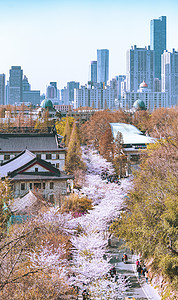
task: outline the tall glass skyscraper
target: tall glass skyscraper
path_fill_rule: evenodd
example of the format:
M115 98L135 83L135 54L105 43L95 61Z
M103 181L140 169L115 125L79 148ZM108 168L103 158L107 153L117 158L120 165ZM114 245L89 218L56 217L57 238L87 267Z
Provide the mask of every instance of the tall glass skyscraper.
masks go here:
M5 74L0 74L0 105L5 105Z
M92 83L97 83L97 61L91 61L90 72L90 76L91 78L90 79Z
M155 52L155 78L157 78L161 79L161 56L166 48L166 16L162 16L158 19L155 19L151 20L150 25L150 44L151 50L154 50Z
M100 83L104 83L106 85L109 78L109 50L105 49L99 49L101 50L97 50L97 82Z

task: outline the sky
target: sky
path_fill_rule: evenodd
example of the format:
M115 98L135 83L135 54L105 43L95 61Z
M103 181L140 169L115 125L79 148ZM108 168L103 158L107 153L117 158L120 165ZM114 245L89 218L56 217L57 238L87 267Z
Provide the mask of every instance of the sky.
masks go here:
M33 90L40 89L43 94L46 90L46 86L52 81L57 81L59 89L63 88L70 81L78 81L82 84L86 84L89 79L89 65L92 60L97 60L97 49L109 49L109 78L111 79L117 75L126 74L126 52L133 45L140 47L144 47L150 45L150 20L159 18L161 16L167 16L167 49L172 52L172 48L178 49L178 0L151 0L147 1L139 0L72 0L0 0L0 74L4 73L8 81L10 66L21 66L24 74L28 77L29 81Z

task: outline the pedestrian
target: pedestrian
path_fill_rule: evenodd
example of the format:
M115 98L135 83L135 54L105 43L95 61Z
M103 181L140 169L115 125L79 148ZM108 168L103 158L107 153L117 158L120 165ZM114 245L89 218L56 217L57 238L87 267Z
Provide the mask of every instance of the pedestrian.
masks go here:
M142 269L142 273L144 277L147 270L145 264Z
M145 274L146 283L148 283L148 271L146 271Z
M142 268L140 264L137 269L138 277L140 280Z
M136 266L138 270L138 267L140 264L139 260L137 258L136 262Z
M82 292L83 300L87 300L88 298L88 294L87 290L85 290Z

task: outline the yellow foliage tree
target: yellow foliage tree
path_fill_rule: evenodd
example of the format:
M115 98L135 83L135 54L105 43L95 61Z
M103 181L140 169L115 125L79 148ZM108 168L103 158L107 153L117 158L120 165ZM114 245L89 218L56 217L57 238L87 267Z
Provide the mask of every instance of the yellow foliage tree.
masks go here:
M75 122L73 125L72 132L71 134L69 143L68 148L65 164L65 171L69 173L72 173L78 169L85 169L85 165L82 159L82 153L80 145L78 130Z

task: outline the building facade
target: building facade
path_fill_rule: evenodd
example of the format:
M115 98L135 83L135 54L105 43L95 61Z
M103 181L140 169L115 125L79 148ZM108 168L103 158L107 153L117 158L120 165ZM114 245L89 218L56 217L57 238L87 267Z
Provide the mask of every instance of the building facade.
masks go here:
M20 66L12 66L10 70L9 83L9 100L8 104L14 104L16 102L21 102L22 100L22 85L23 71Z
M106 86L109 79L109 50L107 49L98 49L97 52L97 82L100 83L104 84Z
M5 74L0 74L0 105L5 105L6 104L5 101Z
M97 83L97 61L91 61L90 70L90 79L92 84L95 83Z
M162 78L161 83L162 87L162 91L168 93L169 102L169 106L174 106L178 104L178 51L175 51L175 49L173 49L172 53L165 50L161 57L162 61Z
M150 49L150 46L143 48L138 48L135 44L134 48L133 45L130 50L127 53L127 67L126 84L126 88L127 92L136 92L139 88L140 83L144 80L148 85L150 90L154 92L154 80L155 76L154 65L154 51Z
M166 16L162 16L158 19L155 19L151 20L150 25L150 44L151 50L154 50L155 54L155 62L154 60L155 66L155 78L159 78L160 81L161 79L161 56L166 48Z
M102 89L100 85L97 85L90 87L86 85L85 86L81 86L80 88L75 90L74 105L74 109L81 107L90 107L94 109L102 109L113 109L115 105L115 89L114 89L110 86L106 86Z
M133 108L134 104L137 100L140 100L144 102L146 109L147 109L152 112L155 109L162 107L167 107L169 106L168 101L168 93L166 92L152 92L149 88L148 90L148 85L144 82L142 82L138 91L136 92L129 92L125 91L121 100L121 108L125 110L129 110Z
M33 153L39 158L46 161L50 163L58 169L60 170L64 170L65 160L66 148L60 148L60 142L58 139L57 135L53 134L48 134L24 133L13 133L9 134L3 133L0 136L0 143L1 147L0 152L0 163L3 163L13 158L26 149L30 150Z

